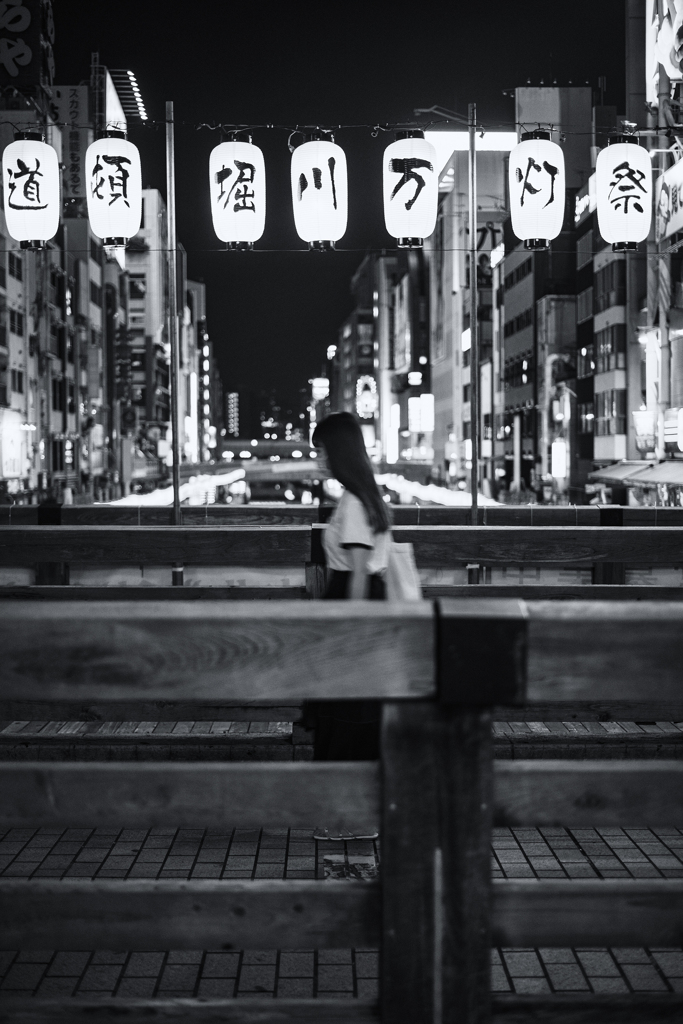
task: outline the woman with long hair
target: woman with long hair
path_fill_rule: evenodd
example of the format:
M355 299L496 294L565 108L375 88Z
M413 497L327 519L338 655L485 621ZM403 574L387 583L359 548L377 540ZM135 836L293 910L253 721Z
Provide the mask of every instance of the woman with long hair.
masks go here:
M389 514L378 488L359 424L351 413L333 413L319 423L313 435L313 444L324 448L330 473L345 489L324 533L323 543L328 569L327 599L360 599L381 600L385 598L384 574L387 566L391 538ZM315 729L314 760L376 760L379 756L380 703L372 700L314 702L307 705L305 719ZM319 839L351 839L353 834L332 834L326 829L317 829L315 835ZM354 838L374 838L377 832L356 834Z

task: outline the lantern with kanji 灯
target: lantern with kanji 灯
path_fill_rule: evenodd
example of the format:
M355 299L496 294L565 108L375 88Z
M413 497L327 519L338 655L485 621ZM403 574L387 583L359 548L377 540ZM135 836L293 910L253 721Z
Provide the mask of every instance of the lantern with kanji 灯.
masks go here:
M331 141L315 139L306 142L295 149L292 155L291 172L292 199L296 230L300 237L313 249L331 249L346 231L348 211L348 193L346 157L343 150Z
M388 146L383 156L383 188L385 221L388 233L398 239L398 246L405 248L421 247L425 238L433 233L436 221L438 201L438 187L436 153L434 147L424 139L422 131L407 131L398 133L397 140Z
M209 165L211 209L215 234L231 249L251 248L254 242L261 238L265 224L266 197L264 157L262 151L250 142L237 140L221 143L211 151Z
M523 133L521 140L511 152L509 160L509 186L512 227L514 234L524 241L525 249L536 250L548 248L550 240L558 236L562 229L565 205L565 169L563 152L557 143L552 142L548 131L537 130L529 133Z
M613 251L636 250L637 243L646 239L649 233L652 216L652 173L650 157L648 151L627 137L620 136L599 152L596 163L596 192L598 225L601 236L606 242L611 243Z
M103 137L89 146L85 158L85 171L88 213L91 228L94 234L101 238L105 246L122 246L140 230L142 211L142 187L140 157L137 147L127 141L123 132L107 131Z
M2 159L4 192L4 206L7 228L11 237L20 242L23 249L39 249L58 232L60 216L60 176L58 156L54 148L44 142L40 133L24 133L5 148Z

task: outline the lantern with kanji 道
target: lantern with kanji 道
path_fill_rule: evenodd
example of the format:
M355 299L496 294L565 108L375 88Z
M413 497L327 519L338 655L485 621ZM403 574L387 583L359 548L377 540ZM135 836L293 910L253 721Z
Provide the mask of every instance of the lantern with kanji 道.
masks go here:
M137 147L128 141L122 132L108 130L103 137L89 146L85 156L85 172L88 213L91 228L94 234L102 239L104 246L122 246L140 230L142 214L142 186L140 156Z
M611 244L614 251L635 250L637 243L646 239L649 233L652 216L652 195L653 185L650 155L645 148L623 136L618 136L605 148L599 152L596 163L596 191L598 226L602 239Z
M333 142L320 139L305 142L295 149L292 155L291 172L292 199L296 230L300 237L313 249L331 249L346 231L348 211L348 191L346 158L343 150Z
M438 201L438 187L436 153L434 147L424 139L422 131L407 131L398 133L397 140L386 148L383 158L383 189L386 230L397 239L399 248L421 248L424 238L432 234L436 221Z
M537 130L529 133L523 133L521 140L511 152L509 160L509 186L512 227L514 234L523 241L526 249L539 250L548 248L549 242L560 234L564 218L565 198L565 173L564 156L560 146L552 142L548 131Z
M41 133L25 133L5 148L2 160L4 192L4 206L7 228L11 237L20 242L23 249L39 249L58 232L60 217L60 174L58 157L54 148L43 141Z
M265 166L263 152L249 141L236 140L221 143L211 151L209 163L210 193L211 209L215 233L220 240L226 243L228 249L242 249L251 248L254 242L261 238L264 230L266 205Z

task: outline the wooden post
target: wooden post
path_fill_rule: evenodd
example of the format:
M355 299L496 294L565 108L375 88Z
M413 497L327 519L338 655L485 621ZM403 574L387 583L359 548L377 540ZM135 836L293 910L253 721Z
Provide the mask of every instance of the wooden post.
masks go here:
M489 712L430 703L408 704L384 704L382 732L383 796L382 870L383 905L382 986L382 1022L389 1024L484 1024L490 1016L490 857L492 789L492 750Z

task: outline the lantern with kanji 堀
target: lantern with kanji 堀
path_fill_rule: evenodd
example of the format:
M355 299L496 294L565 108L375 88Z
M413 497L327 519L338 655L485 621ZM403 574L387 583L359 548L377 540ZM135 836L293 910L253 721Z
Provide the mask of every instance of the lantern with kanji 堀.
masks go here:
M524 241L525 248L531 250L548 249L549 242L560 234L564 218L565 198L565 173L564 156L560 146L552 142L548 131L537 130L529 133L523 133L521 140L511 152L509 160L509 187L512 228L515 235Z
M24 133L5 148L2 159L4 192L4 206L7 228L11 237L20 242L22 248L31 249L43 248L46 241L54 237L58 230L60 218L60 174L58 157L54 148L44 142L40 133Z
M88 213L91 228L94 234L102 239L104 246L122 246L140 230L142 213L142 187L140 157L137 147L128 141L123 133L118 131L110 131L89 146L85 158L85 171Z
M601 236L606 242L611 243L614 251L635 250L638 243L646 239L649 233L652 216L652 191L653 187L651 161L648 151L627 137L620 136L599 152L596 163L596 192L598 225Z
M438 186L436 152L433 146L425 140L422 131L408 131L398 133L397 140L388 146L383 155L383 188L385 221L388 232L397 239L399 247L410 248L422 246L424 238L432 234L436 223L438 200Z
M265 225L266 196L264 156L261 150L249 141L234 140L218 144L210 154L209 169L211 209L215 233L220 240L226 243L229 249L242 249L251 248L254 242L261 238Z
M348 211L348 193L346 157L343 150L333 142L314 138L297 147L292 154L291 181L294 216L297 234L314 249L331 249L346 231Z

